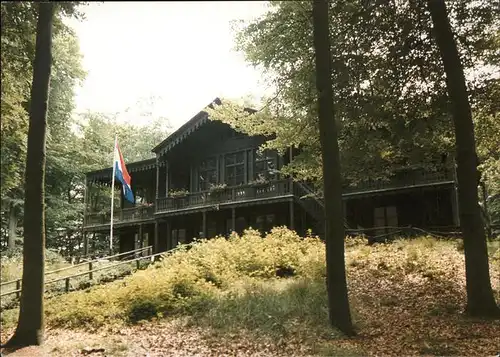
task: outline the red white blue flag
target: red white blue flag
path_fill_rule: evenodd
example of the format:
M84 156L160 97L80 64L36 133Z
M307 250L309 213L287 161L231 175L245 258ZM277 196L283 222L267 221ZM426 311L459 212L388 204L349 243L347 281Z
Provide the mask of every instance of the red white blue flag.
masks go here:
M124 196L129 202L134 203L134 196L131 187L131 178L126 168L123 157L120 150L117 141L116 143L114 153L114 166L115 176L122 184L123 192Z

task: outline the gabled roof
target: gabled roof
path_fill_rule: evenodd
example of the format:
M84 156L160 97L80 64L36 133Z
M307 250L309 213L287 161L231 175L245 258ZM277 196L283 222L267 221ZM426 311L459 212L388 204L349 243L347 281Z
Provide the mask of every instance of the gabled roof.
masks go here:
M168 136L168 137L155 147L151 151L155 153L160 156L166 153L170 150L175 146L186 139L189 135L198 129L203 125L209 121L208 113L206 111L202 110L193 117L173 133ZM213 109L215 105L221 105L222 103L219 98L215 98L207 107ZM250 108L244 108L245 111L252 114L258 111Z
M158 155L163 155L175 146L186 139L189 135L198 129L210 120L206 111L202 110L159 144L152 149L152 152ZM126 164L127 168L130 173L147 170L156 167L157 163L155 158L139 161ZM112 167L102 169L93 171L86 173L88 180L103 180L110 179L112 174ZM222 105L220 98L216 98L206 106L213 109L214 105ZM248 107L243 109L249 113L254 113L257 111ZM164 162L160 161L159 166L164 165Z
M159 155L165 154L167 152L175 146L186 139L191 133L195 131L204 124L208 121L208 113L202 110L193 117L187 122L181 126L178 130L171 134L164 140L151 150L153 152ZM219 98L215 98L207 107L212 108L214 104L219 105L221 104L221 100Z

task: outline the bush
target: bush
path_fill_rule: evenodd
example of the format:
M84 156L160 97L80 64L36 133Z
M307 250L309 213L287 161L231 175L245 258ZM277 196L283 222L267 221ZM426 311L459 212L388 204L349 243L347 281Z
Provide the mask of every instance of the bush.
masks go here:
M156 317L158 313L157 308L157 304L153 302L149 301L136 301L130 305L128 310L126 314L127 314L128 321L132 323L136 323L142 320L149 320L154 317Z
M313 237L301 238L295 233L284 228L275 228L263 238L257 231L248 230L241 236L234 234L230 238L218 237L208 240L201 240L164 255L162 260L119 281L91 288L85 291L77 291L48 300L46 306L47 325L71 328L98 328L104 325L128 324L160 317L181 315L190 317L194 323L225 329L238 329L257 330L269 335L277 334L281 335L300 330L300 334L332 334L328 327L325 282L325 247L323 242ZM360 238L348 239L346 243L347 272L352 278L361 275L377 281L388 279L412 285L416 282L442 279L445 274L455 274L463 263L463 255L457 251L456 242L435 240L427 236L416 239L395 241L389 244L366 245L366 240ZM400 302L395 300L388 300L383 303L389 305ZM498 268L493 266L492 277ZM498 292L497 283L494 287Z
M134 323L142 319L149 319L160 316L184 314L201 316L213 306L220 306L221 297L236 293L235 286L242 287L250 281L267 281L278 282L282 280L309 279L323 279L325 269L324 260L324 244L317 238L301 238L293 232L283 228L276 228L263 239L258 231L248 230L241 236L234 234L228 239L221 237L198 241L188 249L185 245L173 254L166 255L163 260L122 280L92 288L87 291L74 292L51 300L47 307L47 320L49 324L70 327L93 325L97 327L105 323ZM242 290L247 292L259 286L253 283ZM283 279L277 277L277 272L288 272ZM104 310L101 306L110 306ZM71 314L76 309L78 313Z

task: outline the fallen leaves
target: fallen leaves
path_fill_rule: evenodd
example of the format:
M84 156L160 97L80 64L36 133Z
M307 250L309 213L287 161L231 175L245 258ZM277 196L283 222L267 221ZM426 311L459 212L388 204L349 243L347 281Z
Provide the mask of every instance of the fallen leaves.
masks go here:
M386 356L436 355L493 356L500 351L500 321L473 319L465 317L462 313L466 299L463 254L457 251L452 244L437 243L428 247L396 244L369 247L348 247L347 252L349 290L354 320L359 334L353 339L340 337L334 333L315 338L290 330L280 338L274 339L256 336L249 331L232 331L228 332L199 327L188 318L166 319L124 327L108 326L93 332L55 329L47 330L47 340L43 348L31 349L27 355L21 350L9 355L13 357L28 356L83 356L83 350L105 349L87 354L92 357L103 356L146 356L150 357L171 356L242 356L296 356L319 355L337 356L341 355ZM500 267L492 263L492 277L498 276ZM498 297L500 281L493 279L492 283ZM293 320L288 326L295 327L302 322ZM2 331L2 341L9 335L9 331Z

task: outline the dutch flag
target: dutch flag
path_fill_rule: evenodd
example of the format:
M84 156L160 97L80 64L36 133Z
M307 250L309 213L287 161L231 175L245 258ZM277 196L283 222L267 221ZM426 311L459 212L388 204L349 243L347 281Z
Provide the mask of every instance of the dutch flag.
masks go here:
M115 177L122 183L123 191L124 196L129 202L134 203L134 196L131 187L131 178L126 168L123 157L120 151L117 140L116 142L114 152L114 165Z

